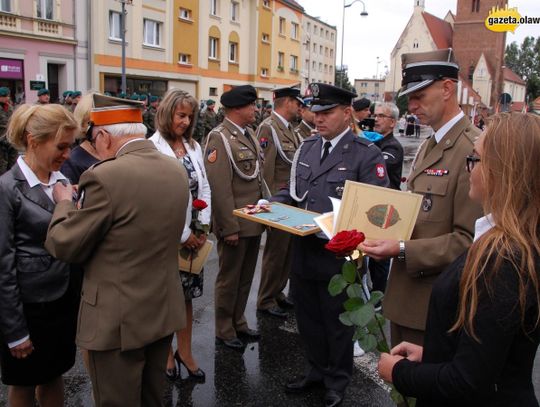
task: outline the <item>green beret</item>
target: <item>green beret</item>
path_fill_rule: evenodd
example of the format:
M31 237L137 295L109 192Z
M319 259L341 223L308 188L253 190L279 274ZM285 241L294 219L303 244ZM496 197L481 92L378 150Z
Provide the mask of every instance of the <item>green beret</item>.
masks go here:
M133 93L130 97L129 99L132 100L137 100L138 102L139 98L139 95L137 93Z
M122 98L126 98L126 96L127 96L125 92L120 92L118 96L118 97Z
M209 98L206 102L207 107L208 106L213 105L215 105L216 102L214 100L210 99Z
M64 98L70 97L72 92L74 91L68 90L67 90L62 93L64 94L62 94Z
M149 97L151 98L149 99L151 103L157 102L159 98L157 97L159 96L153 96L155 95Z
M71 97L74 98L82 96L82 92L80 91L74 91L71 93Z
M148 99L147 95L146 94L142 94L139 96L139 100L142 101L144 101Z
M0 97L5 97L10 95L10 89L6 87L0 87Z
M49 90L45 88L43 88L39 90L38 89L37 96L48 95L49 95Z
M261 104L259 103L257 103L256 106L259 110L261 108Z
M111 96L113 95L109 92L105 92L104 95L107 96Z
M272 108L272 104L268 103L269 104L266 104L265 108Z

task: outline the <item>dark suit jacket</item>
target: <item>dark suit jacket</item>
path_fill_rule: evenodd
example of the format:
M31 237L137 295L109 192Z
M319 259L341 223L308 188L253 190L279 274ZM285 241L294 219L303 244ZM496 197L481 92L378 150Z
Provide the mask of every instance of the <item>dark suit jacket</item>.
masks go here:
M374 144L380 148L385 160L387 170L390 183L389 187L393 189L400 190L404 155L404 150L400 142L395 138L393 134L389 134Z
M26 321L23 312L23 303L41 303L56 300L65 293L69 285L70 271L67 264L52 257L44 246L47 230L55 206L39 185L31 188L19 167L16 163L11 169L0 178L0 330L6 343L12 342L28 335Z
M184 226L189 193L187 174L177 161L157 151L151 140L136 140L122 147L114 159L103 161L88 170L81 176L79 188L83 197L79 202L82 208L77 210L71 201L62 201L57 204L47 237L46 247L59 258L69 261L82 263L85 271L83 283L77 337L78 345L88 350L137 349L156 341L182 328L185 324L185 306L178 269L178 247Z
M531 378L534 360L540 340L540 327L535 325L539 310L536 301L536 294L532 283L524 282L527 289L525 305L524 330L522 326L518 292L519 283L517 272L508 260L504 260L496 275L490 268L494 260L488 265L486 273L478 282L479 299L474 324L479 341L475 340L463 330L448 332L455 322L459 301L459 285L466 257L466 252L441 274L434 285L429 307L422 363L412 362L405 359L396 364L392 373L394 384L401 393L419 398L416 406L454 406L527 407L538 406ZM486 285L486 278L490 278L490 290ZM536 268L540 268L540 262L537 257Z

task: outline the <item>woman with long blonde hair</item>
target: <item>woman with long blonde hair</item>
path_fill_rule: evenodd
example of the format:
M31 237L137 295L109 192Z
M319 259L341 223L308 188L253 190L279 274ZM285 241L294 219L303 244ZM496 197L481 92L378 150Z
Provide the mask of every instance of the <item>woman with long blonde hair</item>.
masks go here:
M382 354L379 363L379 373L384 380L391 381L401 393L418 399L417 406L538 406L532 383L532 369L540 338L540 298L539 283L540 261L540 180L538 173L540 158L540 117L530 114L504 113L492 117L490 123L475 144L475 153L465 159L470 173L470 197L483 205L486 216L477 221L475 239L472 246L440 275L433 288L430 302L424 347L404 342L392 349L390 354Z

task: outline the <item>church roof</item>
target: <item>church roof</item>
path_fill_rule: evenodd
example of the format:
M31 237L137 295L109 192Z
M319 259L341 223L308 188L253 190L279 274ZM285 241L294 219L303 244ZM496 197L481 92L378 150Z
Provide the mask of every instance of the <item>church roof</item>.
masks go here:
M526 82L519 77L519 75L518 75L509 68L504 66L503 70L503 74L505 82L506 81L517 83L517 84L526 85Z
M450 48L452 45L452 36L453 32L451 24L446 21L439 18L431 14L424 11L422 14L423 17L433 40L435 44L438 49Z

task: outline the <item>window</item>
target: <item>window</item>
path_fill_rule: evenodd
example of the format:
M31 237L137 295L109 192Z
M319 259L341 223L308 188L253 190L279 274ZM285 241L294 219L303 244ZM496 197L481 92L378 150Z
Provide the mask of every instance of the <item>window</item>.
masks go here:
M53 19L53 0L37 0L37 17L39 18L51 20Z
M278 70L279 68L283 69L284 65L284 53L282 52L278 52Z
M270 8L270 0L263 0L263 6L267 8Z
M326 63L324 66L324 73L328 73L328 67Z
M0 0L0 11L7 12L11 12L11 0Z
M311 26L310 22L307 22L306 29L307 32L309 32L311 28Z
M321 63L319 63L319 72L322 72L323 70L323 64Z
M214 37L210 37L209 40L209 58L212 59L218 59L219 55L219 39Z
M238 60L237 53L238 55L238 43L233 42L229 42L229 62L236 63Z
M329 51L327 46L326 48L325 46L325 56L328 57L328 51Z
M181 64L190 64L191 56L188 54L179 53L178 62Z
M261 76L266 77L268 76L268 68L261 68Z
M330 49L330 57L333 58L334 56L334 50L332 49Z
M188 20L192 20L192 11L188 9L182 8L180 8L179 18L181 19Z
M472 7L471 11L474 12L479 12L480 8L480 0L473 0L472 3Z
M315 43L313 43L313 53L316 54L317 52L317 44Z
M281 35L285 35L286 26L286 22L285 18L281 17L279 19L279 34Z
M312 64L312 69L315 70L316 68L316 61L313 61Z
M329 73L332 74L333 72L333 67L331 64L329 67Z
M270 41L270 39L269 34L265 33L262 33L262 42L269 43Z
M319 47L319 54L322 55L323 55L323 47L321 44Z
M219 0L210 0L210 14L216 16L220 13L218 13L219 5Z
M209 90L209 96L217 96L217 88L215 87L210 87Z
M367 89L368 84L365 82L361 82L360 87L366 87Z
M298 69L298 57L294 55L291 55L290 58L290 70L293 71L297 71Z
M231 21L235 21L235 22L239 21L239 3L235 1L232 1L231 4Z
M415 39L413 42L413 48L418 48L419 46L418 40Z
M316 34L318 29L317 25L314 24L313 29L313 33Z
M325 32L326 39L330 38L329 37L329 32L327 29Z
M332 31L331 36L331 41L334 41L334 34Z
M298 38L298 28L299 28L298 24L294 23L291 23L291 38L296 39Z
M375 88L378 88L379 87L379 83L377 82L375 82L374 85Z
M144 19L144 25L143 36L144 40L143 44L146 45L160 47L160 39L161 23L148 19Z
M110 11L109 14L109 39L116 40L121 40L121 13L112 11Z

